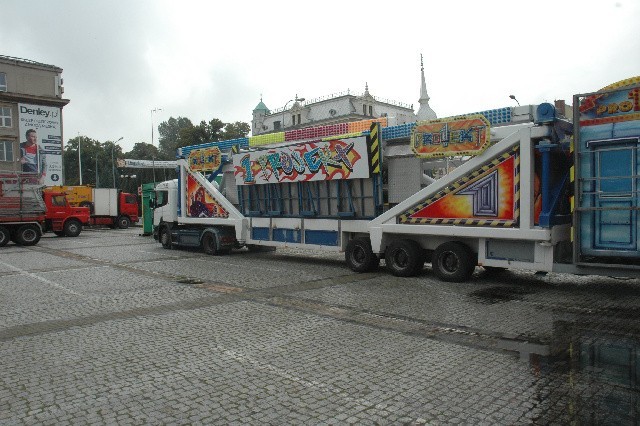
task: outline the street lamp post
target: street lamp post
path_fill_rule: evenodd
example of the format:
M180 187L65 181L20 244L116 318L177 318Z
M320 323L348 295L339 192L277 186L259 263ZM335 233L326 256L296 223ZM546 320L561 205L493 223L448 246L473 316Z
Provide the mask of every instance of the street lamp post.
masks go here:
M282 115L282 128L284 131L285 125L285 114L286 108L289 103L293 101L297 102L299 101L301 102L305 100L305 98L304 97L298 98L296 93L296 95L295 98L290 100L286 102L283 108Z
M82 174L81 155L81 139L78 133L78 152L79 172L79 185L82 186Z
M153 117L153 113L156 112L162 111L162 109L160 108L155 108L150 111L151 113L151 134L152 138L151 139L152 143L152 147L154 144L154 126Z
M121 136L118 140L113 143L112 148L112 170L113 186L114 190L116 188L115 179L115 172L114 153L114 149L116 144L124 138L122 137Z

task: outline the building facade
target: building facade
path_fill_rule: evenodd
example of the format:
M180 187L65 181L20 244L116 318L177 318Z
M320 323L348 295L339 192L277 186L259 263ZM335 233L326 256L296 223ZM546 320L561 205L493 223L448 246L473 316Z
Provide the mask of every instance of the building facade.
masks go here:
M376 97L370 94L367 84L364 93L360 94L348 91L308 100L295 98L287 103L284 107L274 110L270 110L261 99L253 111L252 126L252 135L256 136L261 134L298 129L306 127L327 125L386 117L391 125L402 124L417 121L412 105Z
M297 96L278 109L270 110L261 99L253 111L252 126L252 136L256 135L298 129L306 127L327 125L386 117L389 125L398 125L423 120L431 120L438 117L429 105L423 62L421 54L421 81L418 114L414 112L412 105L380 98L370 94L368 84L365 84L364 93L360 94L348 91L308 100ZM291 107L287 108L292 101Z
M21 171L39 173L42 177L42 182L47 185L61 184L62 176L62 109L70 101L63 98L63 90L62 68L29 60L0 55L0 171Z

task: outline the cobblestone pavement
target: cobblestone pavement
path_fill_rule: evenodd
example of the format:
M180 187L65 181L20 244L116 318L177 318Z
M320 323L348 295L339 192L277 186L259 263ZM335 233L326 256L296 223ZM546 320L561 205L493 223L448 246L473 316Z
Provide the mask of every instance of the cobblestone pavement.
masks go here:
M125 230L87 229L77 238L45 237L33 248L10 245L0 248L0 424L274 424L383 424L637 424L640 420L640 279L621 279L510 271L493 276L478 268L472 281L460 285L437 281L427 264L418 278L392 277L382 266L376 273L357 274L350 271L339 254L286 249L263 253L235 252L229 256L211 257L197 251L163 249L150 237L139 236L140 228Z

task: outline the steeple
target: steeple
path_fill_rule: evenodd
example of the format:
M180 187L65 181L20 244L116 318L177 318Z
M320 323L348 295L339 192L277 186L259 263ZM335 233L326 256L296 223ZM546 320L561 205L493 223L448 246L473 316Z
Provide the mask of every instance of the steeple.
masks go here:
M420 106L417 115L417 121L437 119L436 113L432 110L428 103L430 98L428 95L426 85L426 81L424 73L423 57L421 53L420 57L421 59L421 85L419 102Z
M254 115L257 111L258 113L262 112L264 114L269 114L270 112L269 110L263 102L262 98L262 94L258 105L253 109Z

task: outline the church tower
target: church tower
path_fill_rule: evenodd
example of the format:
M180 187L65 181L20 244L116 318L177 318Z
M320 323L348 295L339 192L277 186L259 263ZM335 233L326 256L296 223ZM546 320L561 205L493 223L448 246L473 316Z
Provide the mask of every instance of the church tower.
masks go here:
M424 72L423 58L421 53L421 85L419 103L420 104L419 109L417 113L417 120L419 121L436 119L437 115L429 105L428 103L430 98L427 92L426 83Z
M260 101L253 111L252 128L252 135L261 134L264 130L264 123L266 115L270 114L270 111L263 102L261 95Z

